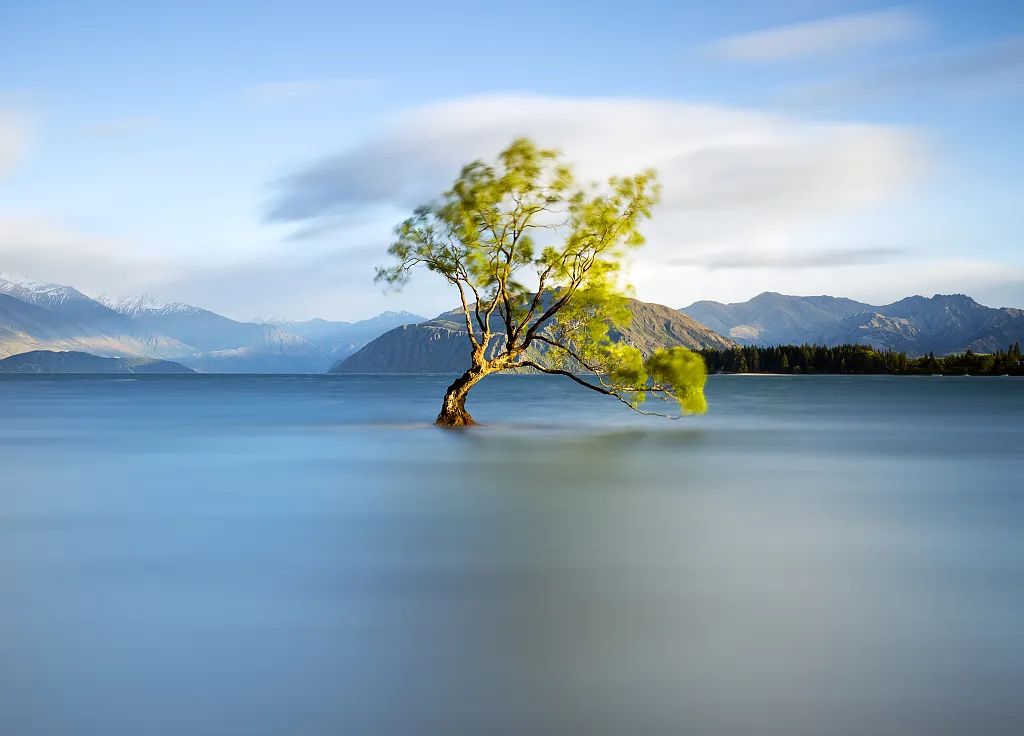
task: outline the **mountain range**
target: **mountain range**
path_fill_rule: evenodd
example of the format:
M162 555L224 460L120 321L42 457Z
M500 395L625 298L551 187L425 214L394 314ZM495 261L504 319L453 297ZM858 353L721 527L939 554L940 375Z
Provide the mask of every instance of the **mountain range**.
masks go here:
M903 352L916 356L933 352L938 355L968 350L989 353L1024 340L1024 309L987 307L962 294L908 297L887 305L876 306L847 299L828 296L794 296L765 292L745 302L728 304L712 301L700 301L679 310L738 343L747 345L818 344L827 345L860 344Z
M200 372L283 373L322 373L340 359L351 354L378 335L400 324L424 320L408 312L387 312L368 320L351 323L316 319L303 322L258 323L237 321L198 307L180 303L162 303L145 297L117 300L101 297L93 299L72 287L9 276L0 276L0 357L38 350L83 352L106 357L145 357L175 361Z
M425 322L400 326L383 334L352 355L340 361L330 371L334 373L408 373L425 372L448 373L464 371L470 365L470 351L462 310L452 310ZM659 347L682 346L695 349L705 348L726 349L736 344L684 314L664 306L630 299L629 308L633 316L629 326L610 333L613 340L623 340L639 348L645 355ZM540 346L531 357L543 363L547 346ZM495 324L492 329L500 340L501 334Z
M234 320L206 309L176 302L164 303L144 297L126 299L92 298L72 287L0 274L0 358L35 351L73 351L102 357L145 358L173 361L198 372L245 373L350 373L457 372L464 369L469 357L463 319L458 309L428 320L407 312L386 312L368 320L349 322L314 319L305 321L269 320L246 322ZM833 296L790 296L767 291L743 303L700 301L679 310L631 299L633 322L614 339L623 339L647 352L658 346L727 348L734 345L823 344L861 344L918 355L971 351L987 353L1024 341L1024 309L986 307L964 295L911 296L881 307ZM543 361L543 349L533 357Z

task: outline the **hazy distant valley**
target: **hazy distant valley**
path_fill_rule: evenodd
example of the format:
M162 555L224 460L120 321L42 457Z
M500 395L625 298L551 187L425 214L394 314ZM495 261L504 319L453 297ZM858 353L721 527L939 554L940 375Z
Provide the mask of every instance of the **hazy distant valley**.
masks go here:
M423 321L420 316L404 312L387 312L367 320L350 322L316 319L305 321L260 323L235 321L205 309L181 303L161 303L144 298L118 300L92 299L73 287L0 276L0 358L35 350L83 352L105 357L147 357L174 361L200 372L241 373L322 373L385 331L401 324Z

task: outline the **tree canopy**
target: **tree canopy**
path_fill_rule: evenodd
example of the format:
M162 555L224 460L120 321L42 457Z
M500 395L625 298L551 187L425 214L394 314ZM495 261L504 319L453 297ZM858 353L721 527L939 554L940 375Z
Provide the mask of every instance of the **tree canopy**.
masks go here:
M378 269L377 280L401 287L416 268L424 268L443 277L458 293L470 350L470 368L448 388L437 423L459 427L474 422L464 407L469 389L485 376L500 371L531 370L564 376L589 389L616 398L637 411L649 396L675 404L673 415L705 411L703 388L706 376L703 357L680 346L643 355L636 347L612 340L608 330L628 324L631 315L624 289L619 283L624 258L645 241L639 226L650 217L660 190L652 170L610 179L603 185L580 186L558 152L539 148L525 137L512 142L493 164L478 160L466 165L440 201L420 207L396 229L396 239L389 249L393 264Z

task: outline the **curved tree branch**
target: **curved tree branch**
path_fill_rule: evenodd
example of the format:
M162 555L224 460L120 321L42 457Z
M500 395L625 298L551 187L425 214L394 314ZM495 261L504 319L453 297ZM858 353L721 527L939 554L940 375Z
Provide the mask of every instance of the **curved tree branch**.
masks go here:
M603 395L614 397L635 412L642 415L659 417L674 420L679 419L683 415L672 415L642 410L624 397L619 391L606 388L585 381L579 375L560 369L548 368L533 361L525 360L518 363L515 367L531 367L543 373L554 375L559 375L569 378L580 385ZM632 390L628 389L622 389L623 392L634 392L641 389ZM651 389L642 389L646 391Z

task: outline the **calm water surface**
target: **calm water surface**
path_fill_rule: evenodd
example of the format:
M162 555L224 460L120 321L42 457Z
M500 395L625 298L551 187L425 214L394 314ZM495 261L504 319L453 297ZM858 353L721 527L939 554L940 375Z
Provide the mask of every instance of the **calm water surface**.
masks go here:
M709 415L675 422L635 416L608 400L546 377L495 377L482 383L469 407L487 428L451 433L430 427L447 377L70 377L8 376L0 379L0 735L514 734L1024 734L1024 381L1010 378L712 377Z

